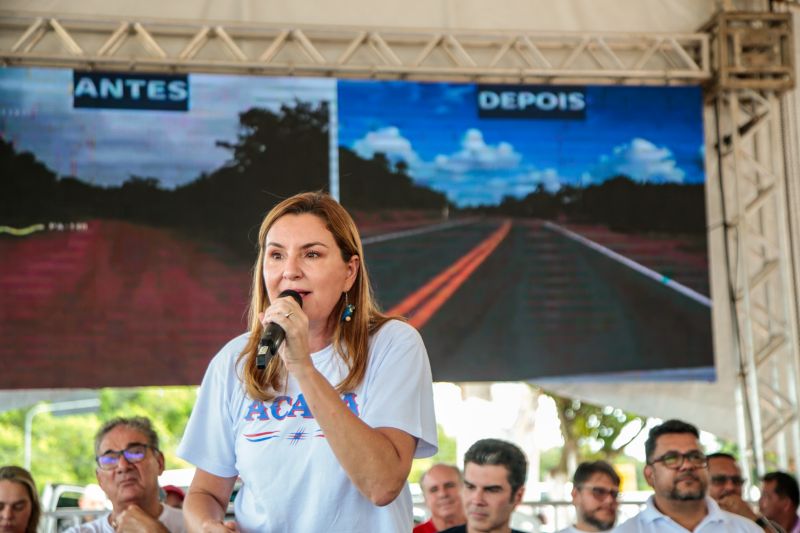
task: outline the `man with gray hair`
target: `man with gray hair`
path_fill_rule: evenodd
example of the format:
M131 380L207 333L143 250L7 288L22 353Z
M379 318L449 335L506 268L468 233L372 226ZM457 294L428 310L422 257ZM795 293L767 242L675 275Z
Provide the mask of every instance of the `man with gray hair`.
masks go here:
M425 472L420 480L420 486L422 490L425 502L431 514L431 518L427 521L420 524L413 529L413 533L434 533L466 522L460 495L463 484L462 476L460 471L457 467L439 462Z
M511 517L514 510L522 500L527 472L527 460L521 449L512 443L496 439L482 439L473 444L465 454L464 463L464 486L462 498L467 520L466 525L458 526L445 530L444 533L521 533L510 528Z
M67 533L105 533L124 532L183 533L185 530L181 510L164 505L159 500L158 476L164 471L164 458L159 448L158 437L148 419L143 417L113 418L100 428L95 437L96 475L98 483L112 504L112 511L91 522L70 528Z

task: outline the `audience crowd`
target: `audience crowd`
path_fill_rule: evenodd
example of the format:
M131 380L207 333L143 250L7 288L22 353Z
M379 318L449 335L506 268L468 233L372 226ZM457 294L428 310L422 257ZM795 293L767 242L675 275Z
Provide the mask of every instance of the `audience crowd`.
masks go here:
M726 453L705 454L699 442L699 431L692 425L679 420L669 420L651 429L644 447L646 462L642 474L653 492L638 515L618 524L618 511L621 479L612 465L602 460L581 463L573 473L571 494L575 522L557 533L612 531L622 533L696 532L701 533L800 533L800 489L794 476L784 472L770 472L758 481L761 496L756 507L748 502L742 492L747 483L734 456ZM71 527L67 533L164 532L186 532L181 509L185 494L181 488L170 484L159 488L158 477L165 469L157 435L147 417L116 418L105 423L95 435L96 479L110 506L99 518ZM464 471L453 465L435 464L421 476L420 485L430 517L412 529L414 533L520 533L511 526L512 513L523 500L528 463L524 452L513 443L496 439L482 439L473 444L463 457ZM29 472L17 466L0 466L0 533L36 533L42 515L37 489Z

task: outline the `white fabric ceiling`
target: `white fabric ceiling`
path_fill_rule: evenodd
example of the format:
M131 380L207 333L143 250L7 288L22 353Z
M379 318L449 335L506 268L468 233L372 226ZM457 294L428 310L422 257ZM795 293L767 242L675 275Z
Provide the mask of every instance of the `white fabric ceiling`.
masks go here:
M466 29L518 29L536 31L693 32L715 12L716 0L492 0L406 0L400 1L348 0L344 1L306 0L288 2L284 0L189 0L170 2L159 0L116 1L100 0L4 0L0 7L4 10L34 12L43 14L94 14L130 17L299 24Z

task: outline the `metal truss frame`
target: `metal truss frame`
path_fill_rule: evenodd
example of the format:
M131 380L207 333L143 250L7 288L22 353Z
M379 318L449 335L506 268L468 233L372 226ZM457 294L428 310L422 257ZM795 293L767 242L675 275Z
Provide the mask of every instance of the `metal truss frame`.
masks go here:
M800 466L800 427L798 397L800 370L795 278L789 244L791 221L787 208L787 176L800 174L800 160L783 157L781 83L797 73L792 69L763 74L748 82L749 71L774 50L763 30L755 41L715 35L718 24L690 34L510 32L251 24L227 22L124 19L95 16L48 16L0 11L0 63L6 66L44 66L94 70L205 72L259 75L520 83L581 83L635 85L706 85L709 89L706 110L708 184L719 184L727 253L711 263L725 263L735 345L732 352L718 355L738 360L738 419L744 463L753 460L759 475L767 471L767 446L777 452L777 467ZM736 54L749 52L738 44L749 42L756 62L726 62L725 46ZM794 8L799 0L784 0L786 9ZM784 30L776 39L792 38ZM736 28L739 20L732 17L730 27ZM721 75L722 66L731 76Z
M787 175L783 154L780 96L773 91L741 90L719 91L712 102L712 111L706 114L716 151L708 165L708 182L719 185L725 229L729 298L735 312L734 332L738 343L739 373L737 397L741 401L740 420L741 447L753 455L740 458L746 466L751 459L759 475L763 475L771 465L786 469L792 464L796 469L800 458L800 420L798 416L798 385L800 381L800 369L798 365L798 333L791 260L790 254L786 188ZM776 452L773 458L768 458L767 449Z
M507 31L470 31L431 29L374 29L352 27L288 26L201 21L193 22L108 18L97 16L41 16L0 11L0 62L8 66L19 65L62 67L78 69L237 73L241 74L323 76L357 78L451 80L520 83L563 83L698 84L711 78L708 37L705 33L676 34L582 33L539 33Z
M710 34L714 83L708 86L706 111L707 149L714 148L707 158L708 187L716 187L724 232L724 258L733 342L731 348L738 372L735 398L743 471L748 472L752 461L759 476L776 467L786 471L791 467L800 475L800 420L798 388L800 384L800 341L798 337L797 290L794 284L796 269L791 251L792 217L788 210L791 185L787 178L800 170L785 142L798 125L786 123L786 106L796 81L796 46L788 6L773 12L746 12L727 10L719 13L703 28Z

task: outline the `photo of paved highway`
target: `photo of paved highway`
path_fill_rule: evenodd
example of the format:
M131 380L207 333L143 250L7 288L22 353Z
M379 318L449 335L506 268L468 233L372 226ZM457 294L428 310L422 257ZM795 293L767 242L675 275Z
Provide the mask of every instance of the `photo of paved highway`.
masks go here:
M692 290L653 276L648 269L621 261L612 251L600 247L600 251L564 233L564 229L541 221L498 219L479 219L439 226L377 242L367 241L366 252L373 278L380 300L389 311L402 314L422 330L431 358L434 376L444 376L453 381L522 379L569 374L584 374L708 366L711 352L709 300Z
M189 75L191 103L187 112L74 108L69 69L6 69L0 75L0 109L0 166L0 242L0 357L26 361L0 376L3 388L128 386L198 384L209 361L227 341L244 331L257 228L264 214L281 199L306 189L336 192L359 226L376 295L384 310L405 317L422 332L435 379L442 381L523 380L560 376L600 379L621 373L633 379L650 372L695 371L695 375L713 376L705 217L701 93L697 87L586 87L484 86L462 83L388 82ZM481 102L499 106L485 114ZM533 116L521 107L538 106Z
M700 93L692 88L485 86L468 84L340 81L338 91L341 199L345 206L366 210L380 206L391 212L401 193L386 193L372 172L363 172L363 160L446 196L439 219L406 231L380 231L365 238L367 260L380 302L388 311L405 316L423 332L435 379L450 381L511 380L566 376L594 379L622 373L633 379L655 370L663 377L680 370L713 377L711 323L705 236L703 147ZM362 167L349 163L352 156L362 157Z

